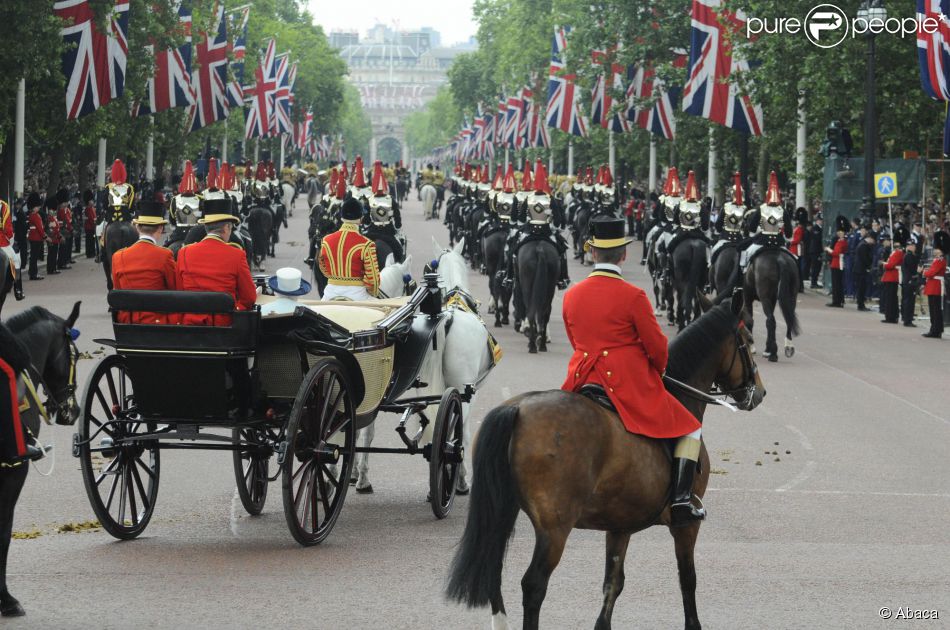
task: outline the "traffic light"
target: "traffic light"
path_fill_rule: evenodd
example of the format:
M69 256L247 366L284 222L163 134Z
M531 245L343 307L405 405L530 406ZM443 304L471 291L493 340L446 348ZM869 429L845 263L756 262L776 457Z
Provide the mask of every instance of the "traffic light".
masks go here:
M844 127L842 122L838 120L833 120L828 126L826 132L826 139L822 144L820 152L826 158L836 155L840 157L850 157L853 146L849 130Z

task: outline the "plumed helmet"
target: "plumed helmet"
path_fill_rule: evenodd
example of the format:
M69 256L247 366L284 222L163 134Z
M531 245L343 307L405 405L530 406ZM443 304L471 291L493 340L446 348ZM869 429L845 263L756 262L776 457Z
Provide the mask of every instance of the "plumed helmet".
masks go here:
M271 181L277 179L276 169L273 161L269 160L267 163L267 180Z
M504 183L503 166L499 163L496 169L496 173L492 183L492 188L497 191L501 191L504 187Z
M206 181L206 189L212 190L216 190L220 188L218 179L219 175L217 160L213 157L209 159L207 176Z
M530 161L525 159L525 164L522 178L521 182L521 186L523 191L529 191L533 190L533 181L532 177Z
M546 170L541 159L537 159L535 169L533 181L534 191L527 199L527 208L529 220L534 223L548 223L551 219L551 200L550 195L551 191Z
M380 160L375 160L372 178L372 196L368 198L371 220L375 223L383 225L388 224L392 216L392 199L389 193L389 186Z
M115 159L111 168L110 175L110 181L114 184L125 184L127 181L127 174L125 164L119 159Z
M330 196L335 196L336 192L337 184L339 176L337 169L331 169L328 190Z
M362 219L363 211L362 205L355 199L351 197L344 201L341 207L341 217L344 221L353 222L358 222Z
M362 157L357 154L354 164L354 170L352 180L352 185L356 188L366 188L365 174Z
M770 172L768 187L765 199L765 205L770 206L780 206L782 203L780 190L779 188L777 176L774 170Z
M255 197L259 199L266 199L270 193L269 183L267 177L267 167L263 161L258 162L255 174L255 179L253 183L252 192Z
M731 193L733 198L733 204L740 207L744 205L742 182L741 174L737 171L734 174L734 182Z
M336 199L342 202L346 196L346 188L347 186L345 174L341 172L336 181L336 187L334 190L334 195Z
M688 171L687 181L685 189L685 200L688 202L698 202L700 198L700 194L693 169Z
M184 169L178 189L178 194L185 194L189 195L194 194L197 190L197 185L194 173L194 169L191 160L186 160L184 164Z

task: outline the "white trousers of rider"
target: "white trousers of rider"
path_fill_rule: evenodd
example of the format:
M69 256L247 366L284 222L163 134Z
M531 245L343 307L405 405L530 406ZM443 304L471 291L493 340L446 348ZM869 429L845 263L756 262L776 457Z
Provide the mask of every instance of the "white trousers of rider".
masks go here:
M322 296L322 301L339 300L344 300L363 301L373 299L364 286L327 284Z
M14 269L20 269L21 261L20 254L14 250L13 245L7 245L0 248L11 262Z
M701 448L701 428L678 438L674 453L674 458L683 458L698 462L699 455Z

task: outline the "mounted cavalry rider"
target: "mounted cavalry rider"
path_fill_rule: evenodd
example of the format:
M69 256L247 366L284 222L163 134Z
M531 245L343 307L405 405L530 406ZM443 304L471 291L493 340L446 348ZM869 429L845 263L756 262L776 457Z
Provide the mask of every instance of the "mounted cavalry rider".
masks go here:
M355 199L351 197L343 202L341 209L342 227L337 231L324 237L321 244L319 259L319 269L328 280L328 284L322 296L323 300L345 299L350 300L367 300L377 296L379 287L379 274L375 244L358 232L363 213L362 205Z
M692 504L692 489L701 447L701 426L699 421L666 390L661 378L667 366L668 342L655 317L652 304L643 290L624 280L621 267L626 258L626 247L633 239L624 236L624 221L619 218L593 221L593 237L587 244L591 250L595 266L590 276L567 291L563 303L563 318L568 338L573 349L563 390L577 392L586 384L600 385L628 431L656 439L677 439L673 454L673 477L671 515L671 527L683 526L705 518L705 510Z
M371 182L372 196L368 199L369 209L368 219L362 233L371 241L384 241L391 252L396 263L402 263L405 258L404 248L398 237L397 226L394 219L398 217L397 205L390 194L390 189L380 160L374 162L374 169ZM385 265L386 257L378 261L380 269Z
M173 197L170 204L169 213L171 221L175 227L165 242L166 247L178 241L183 241L190 229L197 225L200 215L200 198L196 195L197 187L193 166L191 160L185 160L184 169L178 188L178 194Z
M676 224L675 218L677 209L682 200L682 190L676 167L669 167L668 175L660 205L661 210L657 210L655 218L656 224L652 231L654 247L656 251L664 254L668 252L668 246L673 237ZM648 243L650 243L650 235L648 235ZM664 268L663 273L667 273Z
M725 203L714 228L718 234L718 239L711 250L710 265L714 264L718 254L726 247L735 247L742 239L742 228L747 209L744 203L740 172L734 172L734 184L731 189L727 189L727 198L732 199Z
M349 189L352 198L358 201L364 209L364 216L368 210L368 203L369 199L373 194L372 188L367 184L366 175L361 156L357 155L354 163L352 179Z
M110 212L107 215L106 222L127 221L132 221L132 205L135 198L135 191L132 185L128 183L126 169L121 160L117 159L113 163L110 175L111 182L106 186L108 194Z
M346 183L338 168L331 168L330 176L326 191L320 202L312 207L310 211L308 234L310 244L307 258L304 263L313 268L321 237L333 232L340 228L339 207L346 195ZM318 277L318 285L320 281Z
M791 212L783 207L776 172L772 171L769 178L769 184L764 203L746 215L746 228L753 236L740 245L740 267L743 271L758 251L765 247L784 248L786 244L786 239L791 236L792 230Z
M244 195L236 179L235 168L233 165L228 165L225 161L222 165L221 173L219 176L219 185L221 189L231 201L234 210L233 214L239 215L243 204Z
M485 236L492 226L497 226L499 222L496 210L496 206L498 195L502 193L504 188L504 177L502 164L497 164L496 173L491 185L491 188L488 194L486 207L477 228L475 236L475 240L479 242ZM513 169L509 163L509 167L513 174Z
M563 291L571 283L568 275L566 253L568 246L561 233L551 228L551 192L546 171L540 157L536 162L533 184L534 191L527 196L524 205L528 220L509 240L509 251L507 275L509 282L513 282L517 256L520 248L526 243L533 240L549 240L556 246L560 259L560 271L557 286Z
M608 165L602 165L598 171L597 182L594 186L595 196L595 200L594 207L590 216L590 220L605 216L612 218L617 216L619 208L612 175Z
M709 218L708 209L700 204L699 192L695 177L694 171L690 170L688 173L684 200L680 202L674 214L674 225L673 236L667 244L666 249L670 257L670 262L672 266L672 255L677 246L683 241L689 239L700 239L708 245L711 243L705 233L709 226Z
M0 199L0 250L3 251L7 258L10 273L13 279L14 294L17 301L24 300L24 295L22 286L21 267L21 261L20 254L13 247L14 236L13 219L13 214L9 205L6 201Z

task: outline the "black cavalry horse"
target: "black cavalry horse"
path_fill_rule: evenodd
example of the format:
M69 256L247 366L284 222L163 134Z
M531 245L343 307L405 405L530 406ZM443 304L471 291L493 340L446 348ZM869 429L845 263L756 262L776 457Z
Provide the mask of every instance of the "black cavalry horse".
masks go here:
M525 332L529 340L529 353L547 352L547 328L552 309L552 304L560 269L560 258L556 247L551 241L544 239L525 242L519 247L517 262L517 280L525 308Z
M268 207L256 206L249 210L246 220L246 224L251 237L252 245L252 258L253 262L252 269L259 271L264 271L264 262L269 253L275 219L273 212Z
M673 285L676 297L676 321L679 331L701 314L697 298L697 291L704 287L707 274L707 268L706 255L707 247L705 242L698 238L687 238L676 245L672 253L673 273Z
M495 327L499 327L509 324L509 306L512 292L506 287L502 277L505 272L505 247L508 236L508 229L499 227L494 229L489 228L483 236L481 244L489 285L492 302L489 308L489 313L494 312L495 318Z
M111 259L114 253L124 248L135 244L138 239L138 234L131 222L126 220L109 221L105 226L102 235L102 244L101 257L103 269L106 276L108 290L113 290Z
M777 304L780 308L786 324L786 331L784 345L784 353L787 358L791 358L796 350L791 340L801 332L796 313L796 306L800 280L798 264L792 255L784 249L768 248L757 253L749 264L744 276L744 297L746 310L749 314L749 331L752 332L752 304L755 299L760 300L766 319L767 337L765 355L770 362L777 362L776 319L774 313Z
M717 295L730 294L740 281L739 266L739 253L735 243L725 243L715 253L709 273L709 283Z
M0 326L0 350L4 355L22 358L10 364L28 363L30 372L39 372L31 377L38 384L42 384L47 396L46 407L50 417L60 424L71 424L79 416L79 408L75 398L76 382L75 367L78 353L73 342L72 329L79 316L80 302L76 302L70 314L65 320L38 306L13 316ZM6 581L7 558L11 539L15 506L29 471L27 463L10 468L0 468L0 612L4 616L19 616L26 614L17 599L9 592ZM28 428L34 436L39 436L39 413L29 416Z

